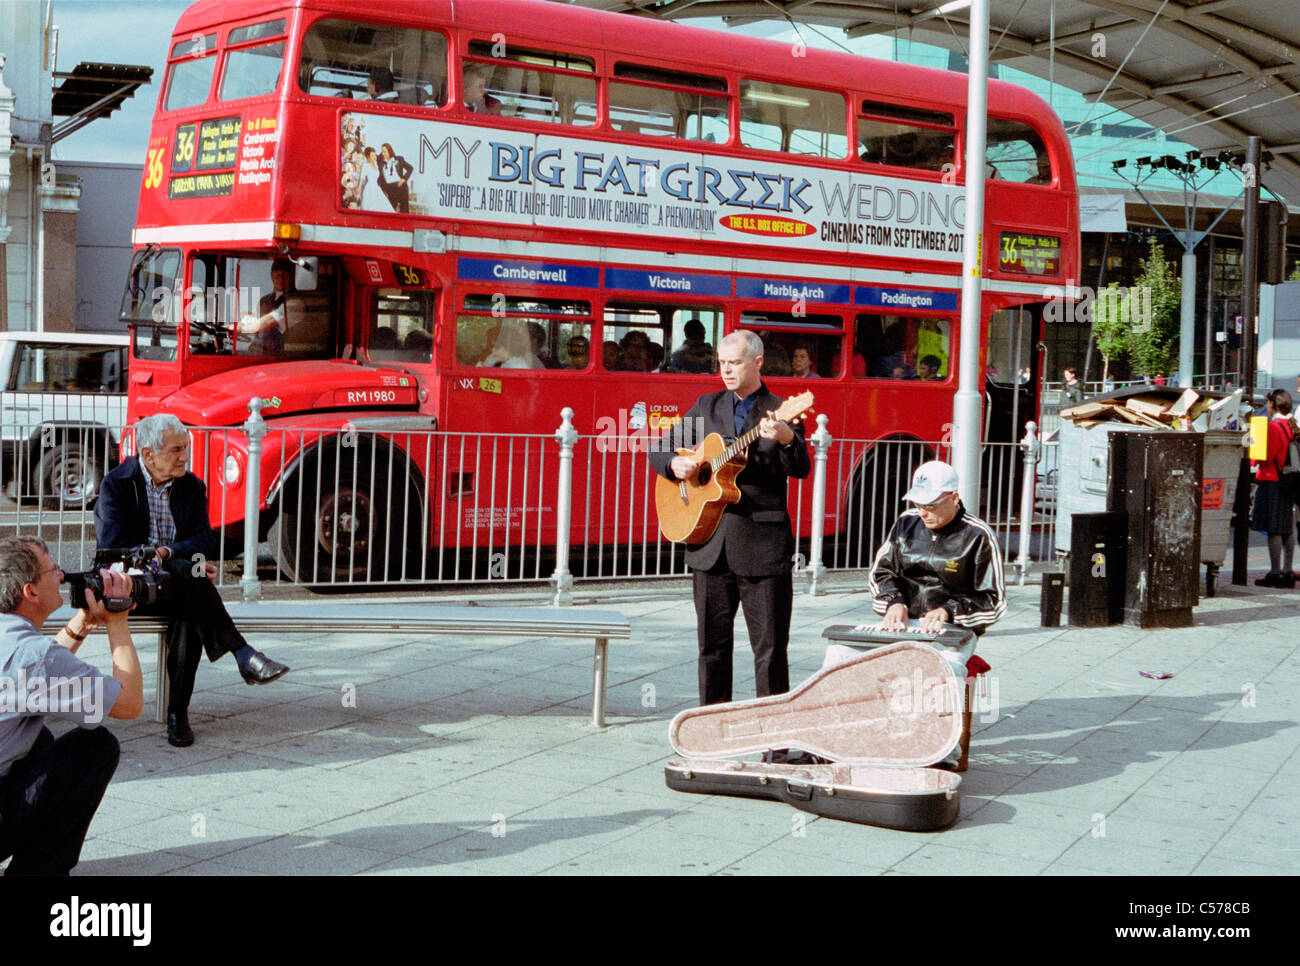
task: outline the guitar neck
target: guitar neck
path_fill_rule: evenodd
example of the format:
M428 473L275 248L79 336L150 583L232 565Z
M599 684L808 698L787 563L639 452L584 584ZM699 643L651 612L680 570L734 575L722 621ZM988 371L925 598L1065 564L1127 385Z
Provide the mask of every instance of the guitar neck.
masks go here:
M757 425L740 437L710 461L710 467L715 472L741 452L745 451L748 447L759 435L761 426Z

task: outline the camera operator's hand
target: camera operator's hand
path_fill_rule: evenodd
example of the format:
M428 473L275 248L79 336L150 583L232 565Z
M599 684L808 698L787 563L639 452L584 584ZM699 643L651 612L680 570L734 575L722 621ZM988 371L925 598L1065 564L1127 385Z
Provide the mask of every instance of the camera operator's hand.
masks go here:
M112 612L107 609L103 600L97 598L88 587L84 594L88 605L84 610L87 617L87 622L90 626L107 625L111 628L114 624L125 625L127 618L127 611ZM131 578L125 574L101 568L100 572L105 597L129 598L131 594Z
M171 552L169 548L165 546L160 546L155 548L156 558L159 563L163 563L170 558Z

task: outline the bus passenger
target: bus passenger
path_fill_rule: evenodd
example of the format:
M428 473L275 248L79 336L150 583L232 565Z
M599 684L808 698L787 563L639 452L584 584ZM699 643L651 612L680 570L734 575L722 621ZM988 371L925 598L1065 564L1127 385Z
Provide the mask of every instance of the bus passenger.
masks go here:
M264 355L278 354L283 351L283 338L288 326L288 316L292 315L295 323L301 315L303 306L300 299L292 298L293 263L287 259L275 259L271 266L270 273L273 291L259 300L258 315L246 314L237 325L238 333L252 338L248 353Z
M500 115L502 106L500 100L487 93L489 69L484 65L470 64L465 66L463 74L463 105L469 112Z
M620 344L622 355L621 369L625 371L644 372L651 371L650 340L646 333L636 330L631 330L625 334Z
M566 344L567 359L567 367L571 369L586 370L588 364L590 352L589 341L585 336L575 335L570 337Z
M560 368L559 364L547 353L548 337L545 328L539 323L530 321L527 325L533 356L539 360L541 367L549 369Z
M370 100L394 103L398 101L399 96L395 89L395 80L391 70L386 67L377 67L371 71L367 81L367 92Z
M622 351L618 342L610 340L606 340L602 346L602 366L607 371L619 371L622 367Z
M706 331L703 322L697 317L693 317L684 324L685 343L671 355L670 369L677 372L696 373L710 373L714 371L714 349L705 339Z
M501 328L495 345L481 365L485 366L518 369L535 369L542 368L542 362L532 353L529 336L522 326L514 322L506 322Z
M939 380L943 378L940 373L941 363L940 359L933 354L929 354L920 359L917 366L917 377L923 381L932 381Z
M792 375L799 378L821 378L815 370L810 348L806 343L801 342L796 345L792 357Z

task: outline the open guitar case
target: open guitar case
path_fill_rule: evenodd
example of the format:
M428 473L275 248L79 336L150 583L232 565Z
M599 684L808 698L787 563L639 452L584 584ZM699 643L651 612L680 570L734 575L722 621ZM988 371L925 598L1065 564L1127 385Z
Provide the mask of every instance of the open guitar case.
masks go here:
M678 757L669 761L665 770L668 787L681 791L776 800L817 815L894 829L935 830L952 824L959 812L961 775L931 766L950 756L962 737L963 686L949 661L928 644L896 643L871 650L842 664L821 670L787 694L695 708L678 713L670 724L670 742ZM811 765L732 760L738 756L794 747L831 762Z

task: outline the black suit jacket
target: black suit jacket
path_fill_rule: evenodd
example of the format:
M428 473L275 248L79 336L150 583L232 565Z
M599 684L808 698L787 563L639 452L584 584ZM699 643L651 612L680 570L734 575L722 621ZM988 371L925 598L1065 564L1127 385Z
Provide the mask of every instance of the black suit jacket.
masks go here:
M136 547L148 544L150 519L142 467L135 456L126 459L105 477L94 511L98 548ZM209 521L205 486L194 474L188 473L174 481L170 491L170 505L176 528L176 538L170 546L173 558L188 559L199 553L208 559L215 559L217 540Z
M811 463L801 424L794 424L795 441L784 447L771 440L758 439L749 447L747 464L737 478L741 499L726 508L712 537L703 544L686 548L686 564L696 570L712 570L724 553L730 572L749 577L774 576L791 572L795 545L787 505L788 479L809 476ZM695 448L709 433L718 433L729 443L735 438L733 393L727 390L701 396L690 410L648 456L654 472L674 481L669 465L678 447ZM742 435L785 401L760 383L759 396L741 429Z

